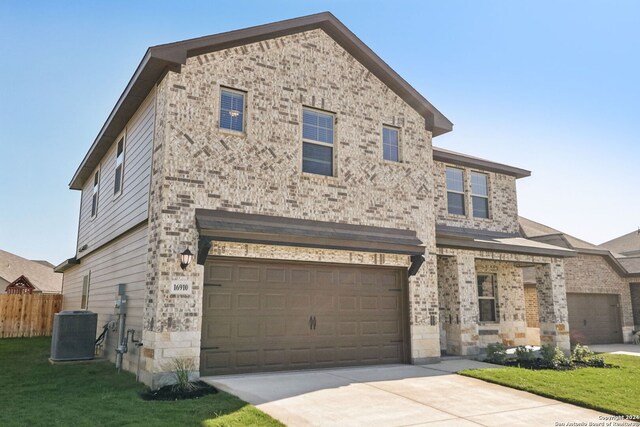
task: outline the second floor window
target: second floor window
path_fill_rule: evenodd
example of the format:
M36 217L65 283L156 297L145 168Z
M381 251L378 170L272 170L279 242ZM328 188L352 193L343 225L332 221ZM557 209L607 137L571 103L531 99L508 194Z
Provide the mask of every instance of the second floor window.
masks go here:
M303 172L311 173L329 176L333 176L333 151L334 129L334 115L314 110L304 109L303 112Z
M399 160L399 132L397 128L387 127L389 126L383 126L383 159L398 162Z
M238 132L244 132L244 119L245 97L245 93L239 91L227 89L221 89L220 108L220 128Z
M477 277L478 295L479 315L479 322L496 322L500 319L498 317L496 300L497 294L497 278L495 274L478 274Z
M477 218L489 218L488 188L488 178L486 174L475 172L471 172L471 187L473 211L473 216Z
M94 217L97 215L98 203L99 192L100 170L96 171L96 172L94 176L93 187L92 197L91 212L91 216Z
M454 168L446 168L447 201L449 214L465 215L465 206L464 183L464 174L463 170Z
M121 138L118 143L117 147L116 158L116 164L114 184L114 195L118 195L122 192L123 184L123 178L124 156L124 138Z

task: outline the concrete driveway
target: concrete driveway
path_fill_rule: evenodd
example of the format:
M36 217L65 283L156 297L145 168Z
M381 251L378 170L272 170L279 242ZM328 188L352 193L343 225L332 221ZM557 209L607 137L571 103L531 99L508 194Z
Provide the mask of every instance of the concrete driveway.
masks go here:
M218 388L236 395L289 426L479 426L512 426L516 425L539 426L557 426L574 422L599 422L598 417L605 414L523 392L454 374L458 370L469 368L492 367L496 366L467 360L449 360L437 364L421 366L393 365L277 373L209 377L201 378Z

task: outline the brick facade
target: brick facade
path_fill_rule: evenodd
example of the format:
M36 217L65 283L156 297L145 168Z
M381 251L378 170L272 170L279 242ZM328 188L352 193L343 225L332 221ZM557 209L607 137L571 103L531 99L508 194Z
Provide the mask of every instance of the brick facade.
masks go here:
M438 225L442 225L479 230L483 230L515 234L519 233L516 186L516 178L508 175L474 169L453 164L446 164L435 160L434 164L435 206L436 221ZM445 170L447 166L464 170L465 187L465 216L448 214L447 194ZM477 171L487 174L489 191L489 219L476 218L472 217L471 180L471 171Z
M422 117L320 29L189 58L180 73L168 73L157 88L157 116L150 203L150 239L144 338L151 348L146 354L147 383L159 383L170 359L178 354L199 359L202 297L202 267L194 265L184 272L179 268L176 255L186 247L196 248L195 208L222 209L241 212L415 230L430 254L435 253L431 136ZM413 361L424 361L438 356L436 255L428 255L426 262L409 283L411 345ZM304 105L335 113L335 176L327 177L302 173L301 113ZM219 86L247 91L246 131L244 135L230 134L218 128ZM308 257L330 262L357 259L363 255L273 248L250 248L247 256L269 256L276 252L281 259L304 259ZM401 163L382 160L381 135L383 124L400 126ZM194 284L194 296L183 297L168 294L171 279L187 278ZM218 244L212 250L218 255L235 255L247 249ZM163 347L170 341L182 343L178 345Z
M605 256L579 253L577 257L565 260L567 293L615 294L619 296L623 338L625 342L632 342L632 332L635 328L629 280L623 277L610 265Z
M438 277L441 331L440 330L441 348L449 354L466 355L481 355L489 343L500 342L507 346L528 345L525 298L521 264L536 264L537 298L544 303L544 309L538 312L541 342L558 345L564 351L569 351L569 334L563 263L562 259L541 256L466 250L447 248L438 248ZM498 321L483 323L479 322L476 276L481 273L497 274L497 305Z

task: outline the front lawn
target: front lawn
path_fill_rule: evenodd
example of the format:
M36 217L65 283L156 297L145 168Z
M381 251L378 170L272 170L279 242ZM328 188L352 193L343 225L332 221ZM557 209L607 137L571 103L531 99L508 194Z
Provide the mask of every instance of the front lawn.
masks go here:
M52 365L48 362L50 337L37 338L0 339L0 426L165 426L282 426L282 424L252 406L232 395L222 392L197 399L168 402L142 400L137 393L145 389L143 385L135 382L135 376L126 372L118 374L113 364L102 362L68 365Z
M608 369L598 368L582 368L571 371L531 370L520 368L515 368L468 370L459 373L463 375L510 387L615 415L640 416L640 357L622 355L604 354L605 362L621 367Z

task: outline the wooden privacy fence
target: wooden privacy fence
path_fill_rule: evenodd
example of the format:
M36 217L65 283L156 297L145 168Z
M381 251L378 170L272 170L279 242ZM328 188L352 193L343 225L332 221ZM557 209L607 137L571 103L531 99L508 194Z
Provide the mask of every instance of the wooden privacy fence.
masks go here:
M62 304L62 295L58 294L2 294L0 297L0 338L17 337L51 336L52 332L54 315L60 311Z

